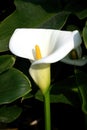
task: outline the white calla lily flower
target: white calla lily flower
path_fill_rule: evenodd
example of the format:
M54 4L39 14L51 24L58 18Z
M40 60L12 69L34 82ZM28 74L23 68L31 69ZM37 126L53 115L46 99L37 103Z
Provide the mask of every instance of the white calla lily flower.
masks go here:
M36 83L40 88L43 94L44 93L47 91L47 90L50 84L50 64L61 60L62 59L73 49L78 47L81 43L82 42L81 39L79 32L77 30L70 32L72 31L51 30L53 29L26 29L22 28L24 29L16 29L13 34L10 40L9 44L9 48L11 52L17 56L24 58L26 58L30 60L31 61L31 65L29 71L31 76ZM38 49L37 51L35 48L37 44L39 49L40 47L40 51L39 54L38 53ZM41 56L37 57L35 56L37 55L40 55L40 52L41 54Z

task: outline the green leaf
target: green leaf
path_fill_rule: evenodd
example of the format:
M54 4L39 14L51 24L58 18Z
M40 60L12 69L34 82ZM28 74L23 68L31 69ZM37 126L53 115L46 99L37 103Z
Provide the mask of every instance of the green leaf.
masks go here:
M16 28L52 28L61 29L64 25L65 24L68 17L70 13L68 12L57 12L59 13L52 12L45 10L42 6L38 4L34 4L28 1L20 0L15 0L14 3L15 1L16 10L9 16L0 24L0 52L6 51L9 50L9 41L12 34Z
M22 111L23 110L19 107L15 105L16 106L4 106L0 108L0 122L5 123L10 123L19 117Z
M76 73L77 81L79 90L80 94L79 92L80 96L80 97L82 105L82 109L85 114L87 114L87 74L83 72L79 71Z
M15 61L15 57L11 55L3 55L1 56L0 57L0 72L1 74L4 70L5 71L9 69L14 65Z
M82 12L77 12L76 14L79 19L81 20L87 17L87 8L81 11Z
M54 15L42 24L40 27L44 28L48 28L51 29L49 28L54 29L62 29L62 28L65 24L69 15L70 15L70 12L62 11L60 12L59 12Z
M87 49L87 24L83 29L83 38L86 49Z
M23 73L16 69L12 68L5 72L0 75L0 104L5 104L10 103L16 100L21 97L25 96L27 94L31 91L31 85L29 80Z

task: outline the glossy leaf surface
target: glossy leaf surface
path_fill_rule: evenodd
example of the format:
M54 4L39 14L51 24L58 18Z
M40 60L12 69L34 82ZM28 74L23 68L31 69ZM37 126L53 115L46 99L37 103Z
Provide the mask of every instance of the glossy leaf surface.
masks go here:
M4 70L5 71L9 69L14 65L15 61L15 57L11 55L3 55L1 56L0 57L0 72L1 74Z
M25 95L31 91L31 85L29 80L28 79L23 73L16 69L13 68L5 72L0 75L0 104L5 104L10 103Z
M0 108L0 122L5 123L9 123L15 120L15 119L19 117L22 111L23 110L19 107L15 105L16 106L4 106Z

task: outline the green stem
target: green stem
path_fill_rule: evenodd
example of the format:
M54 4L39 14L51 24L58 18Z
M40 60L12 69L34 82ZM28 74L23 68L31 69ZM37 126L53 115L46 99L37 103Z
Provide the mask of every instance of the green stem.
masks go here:
M51 120L50 107L50 94L49 89L44 95L44 106L45 120L45 130L51 130Z

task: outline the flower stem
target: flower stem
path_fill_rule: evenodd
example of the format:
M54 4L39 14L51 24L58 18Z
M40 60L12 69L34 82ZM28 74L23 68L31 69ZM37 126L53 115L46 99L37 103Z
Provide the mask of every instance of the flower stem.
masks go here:
M51 130L51 120L50 107L50 94L49 89L44 95L44 106L45 120L45 130Z

